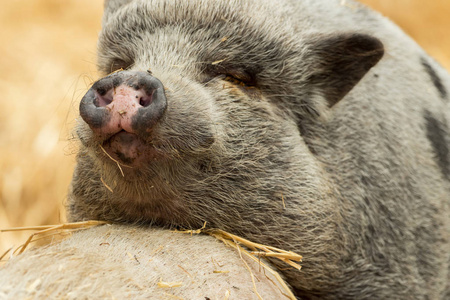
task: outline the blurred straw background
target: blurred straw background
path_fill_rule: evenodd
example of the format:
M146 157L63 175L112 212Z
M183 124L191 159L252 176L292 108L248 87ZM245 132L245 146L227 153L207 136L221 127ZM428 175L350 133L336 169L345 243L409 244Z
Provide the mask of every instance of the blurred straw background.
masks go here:
M77 113L77 103L87 88L91 80L96 78L95 67L96 59L95 55L97 34L101 26L102 1L82 0L17 0L2 2L0 13L0 96L0 229L28 225L54 224L65 220L64 204L73 169L77 144L72 141L71 133ZM31 232L19 232L17 233L0 233L0 254L13 245L18 246Z
M53 224L65 221L64 204L73 169L77 144L73 141L72 130L77 113L78 102L91 82L97 78L95 67L96 40L100 25L103 1L81 0L17 0L2 2L0 13L0 93L0 228L5 228L30 225ZM392 19L419 42L428 52L450 70L450 0L361 0ZM8 248L24 241L29 232L0 233L0 254Z

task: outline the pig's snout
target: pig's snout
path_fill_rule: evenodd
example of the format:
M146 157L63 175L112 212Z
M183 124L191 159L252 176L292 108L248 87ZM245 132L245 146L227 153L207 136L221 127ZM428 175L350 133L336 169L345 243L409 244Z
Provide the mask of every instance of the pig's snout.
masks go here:
M105 140L122 131L135 134L145 138L165 112L167 105L163 84L156 78L146 72L126 71L122 71L110 75L97 81L93 85L82 99L80 105L80 114L84 121L87 123L99 139Z

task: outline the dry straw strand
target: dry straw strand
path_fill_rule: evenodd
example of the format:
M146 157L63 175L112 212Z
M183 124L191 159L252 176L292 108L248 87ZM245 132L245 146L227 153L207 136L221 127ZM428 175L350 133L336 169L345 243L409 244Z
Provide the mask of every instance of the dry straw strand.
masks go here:
M229 239L236 241L244 245L250 249L254 251L251 253L260 256L272 257L277 258L281 260L295 268L299 270L302 269L300 265L293 261L302 262L302 256L293 252L283 250L278 248L260 244L256 243L250 241L222 230L217 229L213 229L206 232L207 233L214 236L217 235ZM256 251L257 249L264 250L263 251Z
M10 248L6 251L0 256L0 262L2 262L2 259L15 247L12 247Z
M0 229L0 232L20 231L31 230L38 230L38 231L30 235L26 242L14 250L14 253L20 249L19 254L23 253L30 243L46 237L51 236L57 234L62 234L66 230L70 230L85 229L94 226L102 225L108 222L91 220L89 221L78 222L70 223L66 223L55 225L36 226L28 227L15 228L5 229ZM1 256L4 257L5 254Z
M227 59L220 59L222 60L218 60L211 63L211 65L216 65L226 60Z
M160 288L168 288L181 287L183 284L183 282L166 282L162 281L162 277L157 284L157 286Z
M252 281L255 293L260 300L264 300L263 299L259 293L258 293L255 280L255 277L252 271L247 263L243 258L242 256L242 252L245 251L239 244L234 241L233 247L237 249L241 259L245 266L248 270L251 276ZM228 240L226 240L228 244L230 244L232 243Z
M226 290L224 298L224 300L228 300L230 296L230 291L228 290Z
M296 298L293 294L292 292L285 282L281 277L278 272L275 271L271 269L268 265L264 264L261 260L250 253L244 249L235 241L229 239L225 239L223 236L219 235L215 236L215 237L223 242L227 245L237 249L240 254L242 253L248 257L256 262L275 277L284 290L286 292L284 292L276 285L280 290L281 293L287 298L295 300Z
M101 176L100 179L103 185L112 193L113 193L113 189L107 185L103 178Z
M121 166L128 167L126 168L131 168L133 167L122 164L107 153L107 151L102 147L103 146L99 144L100 149L102 150L107 157L117 164L118 167L120 171L122 176L125 177L123 170Z

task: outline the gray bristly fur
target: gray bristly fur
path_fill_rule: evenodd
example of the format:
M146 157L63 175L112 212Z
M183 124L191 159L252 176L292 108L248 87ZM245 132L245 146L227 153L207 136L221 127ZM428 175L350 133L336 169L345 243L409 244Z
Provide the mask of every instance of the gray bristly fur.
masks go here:
M238 299L259 300L257 293L264 295L266 299L286 299L286 292L278 283L277 279L267 270L254 261L245 256L241 257L237 251L211 236L179 233L166 230L134 226L116 225L105 225L82 230L61 241L42 247L30 249L2 264L0 271L0 300L31 299L181 299L227 299ZM161 281L176 286L172 288L161 288ZM252 275L255 281L253 286Z
M328 0L244 1L235 0L149 1L110 1L106 3L103 27L99 40L99 69L106 74L121 67L133 70L149 70L165 85L168 104L166 113L152 132L150 143L166 157L136 170L126 170L123 177L116 164L104 156L88 126L80 118L77 129L81 144L69 199L70 220L99 219L120 222L152 223L197 228L207 221L208 226L221 228L255 241L298 252L304 256L303 271L283 270L298 296L307 299L449 299L450 227L449 104L450 76L414 42L388 20L353 1ZM246 74L248 88L222 78L223 73L239 78Z

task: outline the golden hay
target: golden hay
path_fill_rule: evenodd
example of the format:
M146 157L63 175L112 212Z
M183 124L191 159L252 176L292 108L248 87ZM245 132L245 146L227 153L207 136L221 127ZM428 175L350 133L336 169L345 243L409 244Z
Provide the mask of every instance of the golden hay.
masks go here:
M157 284L159 288L168 288L181 287L183 284L183 282L163 282L161 277L160 283L159 281L158 284Z
M33 230L37 230L37 232L30 235L24 244L21 245L14 250L13 254L19 250L18 254L23 253L29 244L38 240L43 239L57 235L64 235L74 230L85 229L91 227L106 224L108 223L104 221L99 221L92 220L88 221L70 223L67 223L55 225L33 226L27 227L12 228L4 229L0 229L0 233L4 232L23 231ZM10 251L9 249L6 253L0 256L0 260Z

